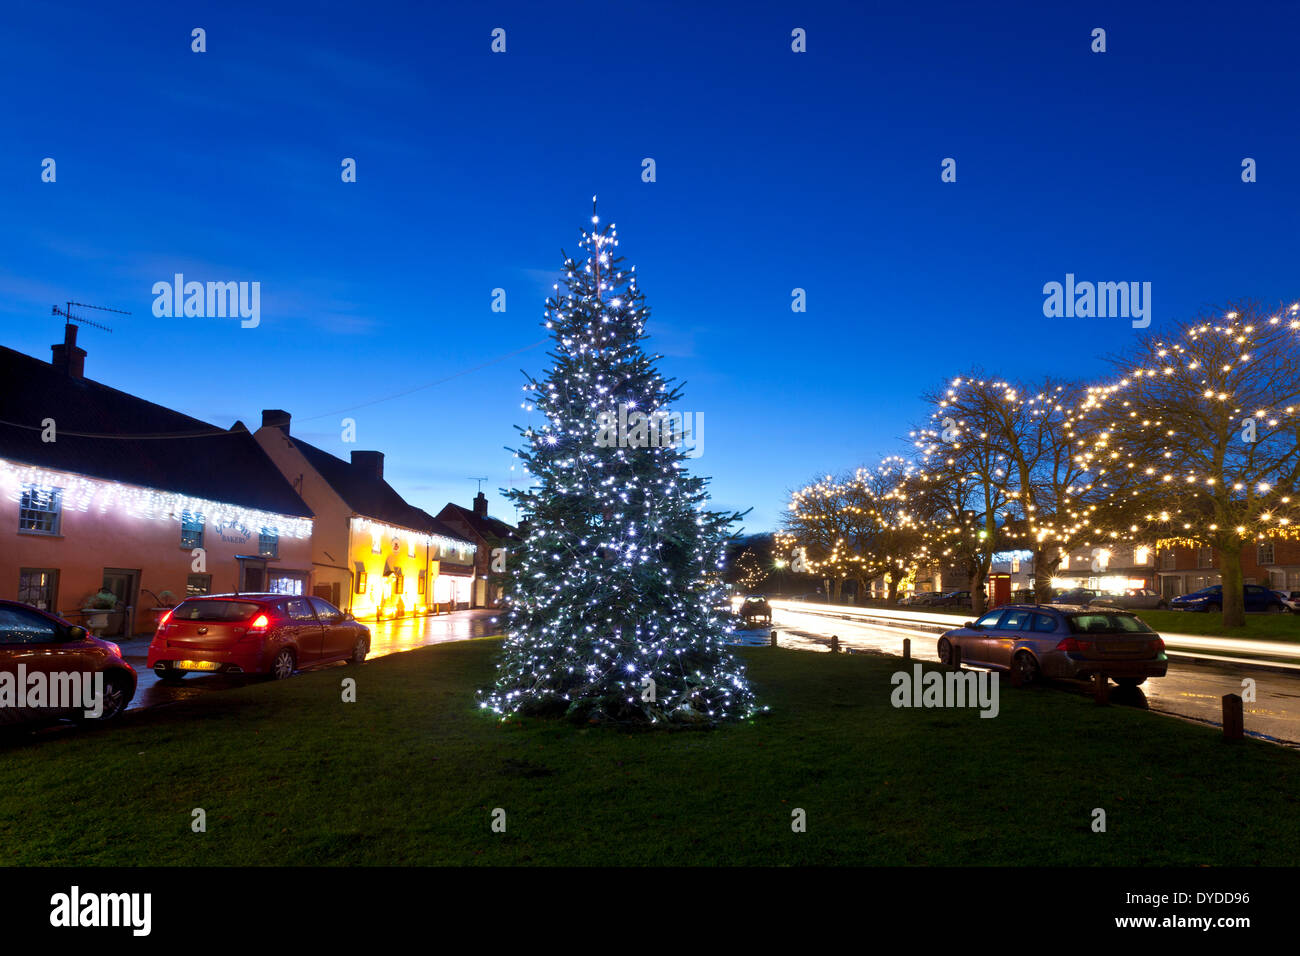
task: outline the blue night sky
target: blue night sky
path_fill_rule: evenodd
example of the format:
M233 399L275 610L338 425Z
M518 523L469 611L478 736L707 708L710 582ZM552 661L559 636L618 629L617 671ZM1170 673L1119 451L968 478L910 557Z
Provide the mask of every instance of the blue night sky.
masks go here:
M543 299L599 195L602 220L613 220L652 311L649 330L666 374L687 381L682 409L704 413L704 453L691 468L712 477L715 507L752 510L746 531L774 528L791 487L893 453L922 412L920 393L974 367L1009 376L1094 376L1138 334L1124 318L1044 318L1042 285L1073 272L1080 280L1152 282L1154 330L1234 297L1293 302L1300 293L1295 49L1300 10L1296 4L657 3L359 4L314 1L300 4L8 4L1 33L0 343L46 359L63 330L49 308L70 299L131 310L131 317L89 314L115 331L81 330L89 377L221 425L260 423L261 408L289 409L296 434L345 457L352 447L384 450L393 486L428 511L473 497L472 476L488 476L494 514L514 518L496 490L510 482L515 424L525 424L519 370L544 371L544 345L388 402L366 403L448 377L540 341ZM153 317L151 286L180 272L189 280L261 282L261 325L244 330L237 319ZM358 444L341 442L339 419L357 418ZM808 53L790 52L792 28L807 29ZM957 159L957 183L940 183L942 158ZM1242 158L1258 160L1258 183L1241 182ZM792 288L807 289L807 314L791 313ZM1107 53L1090 52L1092 28L1107 29ZM357 159L357 183L340 182L342 158ZM207 53L191 53L191 28L207 30ZM507 30L507 53L489 52L494 27ZM57 183L41 183L42 158L57 160ZM642 158L656 159L658 182L641 182ZM495 287L507 290L507 312L490 311Z

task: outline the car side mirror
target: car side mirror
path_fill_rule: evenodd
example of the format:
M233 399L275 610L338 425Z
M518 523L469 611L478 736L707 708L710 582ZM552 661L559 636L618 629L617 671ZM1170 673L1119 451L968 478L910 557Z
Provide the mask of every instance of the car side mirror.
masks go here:
M979 629L982 627L977 622L967 621L963 626L968 629Z
M354 621L355 619L351 612L344 611L342 614L342 621Z
M68 630L68 639L72 641L78 641L86 639L89 632L84 626L78 625L71 625Z

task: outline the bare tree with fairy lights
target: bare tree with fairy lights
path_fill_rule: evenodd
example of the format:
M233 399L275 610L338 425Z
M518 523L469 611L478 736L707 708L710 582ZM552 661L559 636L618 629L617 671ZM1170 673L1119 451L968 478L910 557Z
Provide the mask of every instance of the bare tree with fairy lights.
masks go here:
M494 687L481 694L481 706L499 715L561 715L580 720L667 724L710 724L753 716L757 708L742 665L729 650L730 626L720 574L729 527L741 515L707 511L707 479L687 474L682 419L671 412L681 393L655 368L659 357L643 350L648 312L634 274L613 251L619 242L613 224L601 227L593 205L592 230L582 232L580 260L565 255L563 285L546 304L546 325L554 339L551 368L542 382L529 377L525 407L534 406L545 420L535 428L519 428L527 446L518 451L532 485L508 494L530 518L526 542L509 556L507 634Z

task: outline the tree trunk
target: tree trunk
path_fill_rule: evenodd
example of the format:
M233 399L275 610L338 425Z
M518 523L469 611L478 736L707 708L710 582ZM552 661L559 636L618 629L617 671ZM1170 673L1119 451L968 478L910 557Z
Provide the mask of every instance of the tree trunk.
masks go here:
M1059 549L1055 548L1050 552L1053 557L1048 558L1048 552L1042 549L1034 549L1033 556L1035 602L1041 604L1051 603L1052 595L1052 579L1059 569L1061 558Z
M1244 596L1244 587L1240 543L1225 550L1214 548L1220 563L1222 590L1222 618L1225 627L1243 627L1245 623Z
M983 560L978 560L972 563L969 588L972 596L972 606L973 614L977 618L983 615L987 609L985 589L987 572Z
M899 576L891 574L887 579L887 602L892 605L896 603L898 596L898 590L900 582Z
M839 578L828 579L828 584L829 590L828 595L830 603L834 604L840 602L841 582Z

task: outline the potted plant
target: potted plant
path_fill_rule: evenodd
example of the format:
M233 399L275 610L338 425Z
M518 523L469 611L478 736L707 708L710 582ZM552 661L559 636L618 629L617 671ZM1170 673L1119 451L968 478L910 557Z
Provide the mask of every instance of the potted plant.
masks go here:
M157 603L155 607L148 609L152 615L152 623L155 631L159 625L163 617L178 605L176 595L169 590L165 589L155 594L151 591L147 592L155 597Z
M115 610L117 603L116 595L106 589L102 589L98 592L86 598L82 603L82 612L86 627L97 632L108 626L109 612Z

